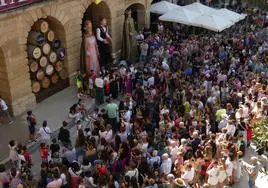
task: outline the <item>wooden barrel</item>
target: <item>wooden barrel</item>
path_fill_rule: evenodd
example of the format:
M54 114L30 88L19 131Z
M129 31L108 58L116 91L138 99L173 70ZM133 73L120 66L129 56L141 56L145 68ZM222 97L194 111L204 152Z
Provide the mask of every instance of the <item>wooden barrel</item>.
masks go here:
M40 48L36 46L30 45L28 45L28 55L30 58L39 59L41 57L42 53Z
M56 49L60 47L61 45L61 41L57 39L53 41L52 46Z
M56 73L54 73L51 77L51 81L54 85L55 84L58 82L59 78L58 74Z
M41 87L39 82L35 81L33 82L32 83L32 92L34 93L38 93L40 91Z
M43 34L39 32L34 31L30 31L29 33L27 42L30 44L35 45L42 46L45 42L45 38Z
M59 73L60 78L62 79L66 79L68 77L67 73L63 68Z
M52 42L53 40L54 42L55 36L55 35L54 31L50 30L49 29L47 36L48 41Z
M51 47L49 43L45 43L42 48L43 53L46 55L48 55L50 53Z
M39 28L42 33L47 33L49 29L49 25L47 21L43 20L38 20L38 24Z
M41 84L42 88L46 89L47 88L50 86L50 82L49 78L45 77L44 78L41 82Z
M57 54L53 51L52 51L49 56L49 60L51 63L55 63L57 60Z
M39 69L36 74L37 81L38 79L40 81L44 79L45 75L44 71L41 69Z
M48 63L48 61L47 57L43 56L41 57L39 62L41 67L46 67Z
M37 72L37 71L39 67L38 63L36 61L32 61L31 63L30 61L29 67L30 71L34 73Z
M65 49L64 48L60 48L56 50L57 55L59 59L63 60L65 56Z
M45 71L46 73L46 75L50 76L54 73L54 69L53 65L49 64L49 66L48 64Z
M58 61L55 65L55 69L58 73L59 72L63 69L63 63L60 61Z

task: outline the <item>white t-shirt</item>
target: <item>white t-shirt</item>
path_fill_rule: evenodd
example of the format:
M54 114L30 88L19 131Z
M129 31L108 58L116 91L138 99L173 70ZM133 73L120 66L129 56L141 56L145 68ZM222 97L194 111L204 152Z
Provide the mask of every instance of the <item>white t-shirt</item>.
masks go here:
M189 182L191 182L193 180L195 172L194 168L190 168L192 169L190 171L186 171L182 176L183 179Z
M124 118L127 122L130 122L131 118L131 114L132 114L130 110L129 109L126 113L125 111Z
M207 171L208 177L208 183L211 185L217 185L218 182L219 170L218 168L213 168Z
M62 185L66 185L68 183L66 177L66 176L63 172L60 176L60 177L62 181Z
M0 99L0 108L4 111L8 110L8 107L6 103L3 99Z
M227 171L228 176L232 176L232 174L234 167L233 162L229 160L231 159L227 158L226 162L225 162L227 166L226 173Z
M51 131L49 127L42 127L40 128L38 133L39 133L42 140L50 140L50 137Z
M138 181L138 175L139 173L137 168L133 169L135 170L130 170L126 172L125 176L129 176L130 178L131 179L134 175Z
M233 124L228 123L226 127L227 131L227 135L228 134L232 136L234 136L236 129L235 125Z
M148 80L148 84L149 86L153 86L154 84L154 77L152 75Z
M166 159L168 160L164 160L160 166L160 172L166 175L170 173L171 171L172 166L172 162L170 158Z
M105 87L104 86L104 80L100 78L96 78L95 81L95 83L96 87L101 88Z
M56 179L58 180L54 180L47 185L47 188L60 188L62 184L62 179Z

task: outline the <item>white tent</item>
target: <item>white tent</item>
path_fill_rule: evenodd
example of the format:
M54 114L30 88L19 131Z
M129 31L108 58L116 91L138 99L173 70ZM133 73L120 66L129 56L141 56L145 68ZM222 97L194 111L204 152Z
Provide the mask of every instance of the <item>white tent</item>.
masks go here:
M198 17L202 15L198 13L187 9L181 8L177 8L159 17L159 20L164 21L166 21L178 23L189 25L192 25L192 21Z
M220 32L227 28L228 28L233 25L233 22L230 21L225 19L222 17L214 15L203 15L193 20L192 24L195 26L205 28L213 31Z
M152 13L161 14L161 15L166 13L174 9L180 8L181 6L176 5L172 3L166 1L162 1L151 5L151 7L150 12Z
M190 4L182 7L192 11L202 14L202 15L207 14L213 11L215 11L215 9L204 5L198 2L197 2Z
M244 19L245 17L245 16L232 11L225 8L220 9L216 10L215 10L208 14L211 14L222 17L225 19L226 19L235 23L239 21Z

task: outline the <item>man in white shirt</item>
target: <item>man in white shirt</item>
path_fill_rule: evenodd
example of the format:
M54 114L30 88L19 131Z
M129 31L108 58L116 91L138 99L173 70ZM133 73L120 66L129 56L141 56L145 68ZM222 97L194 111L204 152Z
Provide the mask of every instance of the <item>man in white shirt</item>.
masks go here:
M193 167L192 168L192 164L187 164L186 169L186 170L182 176L182 177L186 184L188 184L192 182L195 174L195 171Z
M51 139L50 135L52 132L48 126L47 128L47 121L45 121L47 120L43 121L43 126L39 129L38 134L40 135L41 141L41 142L46 144L48 145L50 141L50 137Z
M147 159L147 161L151 168L153 168L156 163L157 165L157 167L160 163L161 159L158 155L158 151L156 150L154 150L151 157Z
M166 175L167 175L171 172L172 164L172 160L170 159L168 154L166 153L162 155L162 162L160 166L160 173Z
M218 162L214 161L216 162L212 163L211 169L210 166L207 171L208 176L208 180L207 181L211 188L212 186L213 188L217 186L218 182L219 171L220 173L218 166Z
M7 104L6 103L1 97L0 95L0 123L2 123L4 118L7 117L8 119L8 123L10 124L14 121L12 121L9 113Z
M141 43L140 48L141 51L140 56L140 61L146 61L146 59L148 52L149 45L147 45L149 44L145 41Z
M102 77L100 76L95 79L96 93L96 104L98 104L99 105L104 103L104 81Z
M234 136L236 129L236 127L233 121L235 120L230 120L227 125L226 127L227 131L227 134L231 135L229 136Z
M130 107L125 107L126 112L125 112L123 117L125 118L123 119L127 122L130 122L132 113L130 109L128 108Z

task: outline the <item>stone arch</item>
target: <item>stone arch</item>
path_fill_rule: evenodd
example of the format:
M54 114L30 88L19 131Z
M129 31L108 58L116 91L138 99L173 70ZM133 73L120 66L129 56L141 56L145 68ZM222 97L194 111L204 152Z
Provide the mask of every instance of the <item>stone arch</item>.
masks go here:
M134 20L135 24L136 30L140 30L145 26L146 20L146 10L144 5L140 3L134 3L130 5L124 10L128 10L131 9L132 11L132 16Z
M27 61L27 50L26 52L27 39L28 35L31 30L33 25L40 19L48 19L55 23L55 28L61 28L56 30L60 34L64 34L64 37L61 37L64 43L65 49L66 47L66 52L67 56L65 62L66 69L69 70L68 51L67 37L66 34L67 26L70 20L69 16L64 13L59 7L61 6L56 5L52 5L54 6L47 6L43 7L40 9L30 10L21 18L21 22L23 22L23 27L24 33L19 38L19 43L21 44L20 48L26 53L23 55Z
M108 22L109 33L111 33L112 29L111 28L111 19L112 17L108 2L104 1L103 1L97 5L94 2L92 3L87 4L87 6L83 15L81 26L83 27L85 19L86 20L91 20L93 25L94 31L98 26L101 18L106 18Z
M61 79L61 73L57 72L55 64L58 60L62 62L64 67L64 71L68 72L68 60L65 55L65 59L60 59L59 56L62 53L58 53L57 52L58 56L57 61L53 62L47 62L54 67L54 72L51 74L47 74L46 77L50 80L50 84L48 88L44 87L43 89L41 86L41 91L39 92L35 92L36 99L37 103L49 97L65 88L69 86L69 79L67 78ZM53 31L55 35L55 39L59 40L61 43L60 42L60 47L53 47L53 43L48 41L47 34L42 34L46 43L50 44L51 48L51 52L52 51L56 52L61 48L65 49L65 54L66 52L66 32L64 26L61 21L56 18L52 16L49 15L44 18L42 16L41 19L46 21L47 22L49 26L49 30ZM42 67L40 63L39 64L40 58L36 60L28 54L28 60L27 60L29 65L35 62L39 63L38 70L43 70L46 74L46 67ZM32 83L40 83L40 86L42 81L38 80L37 77L36 72L33 72L29 71L30 77ZM31 31L35 31L40 32L40 25L37 23L41 20L39 19L34 22L34 23L31 27ZM51 83L52 79L52 75L55 75L53 74L58 74L59 80L55 83L53 84ZM29 47L29 41L27 40L26 47L27 45L27 52L25 53L28 53ZM49 59L49 55L42 52L42 56L48 57L46 58ZM29 40L30 33L29 31L27 38ZM39 45L34 44L35 48ZM41 48L42 50L42 46L38 46ZM31 45L33 46L32 42ZM63 14L58 14L61 15ZM58 16L61 17L63 16Z
M4 47L0 47L0 94L1 98L3 98L9 105L11 102L10 86L9 83L8 76L6 62L7 64L7 59L4 53L5 49L2 48ZM11 109L10 107L9 109Z

